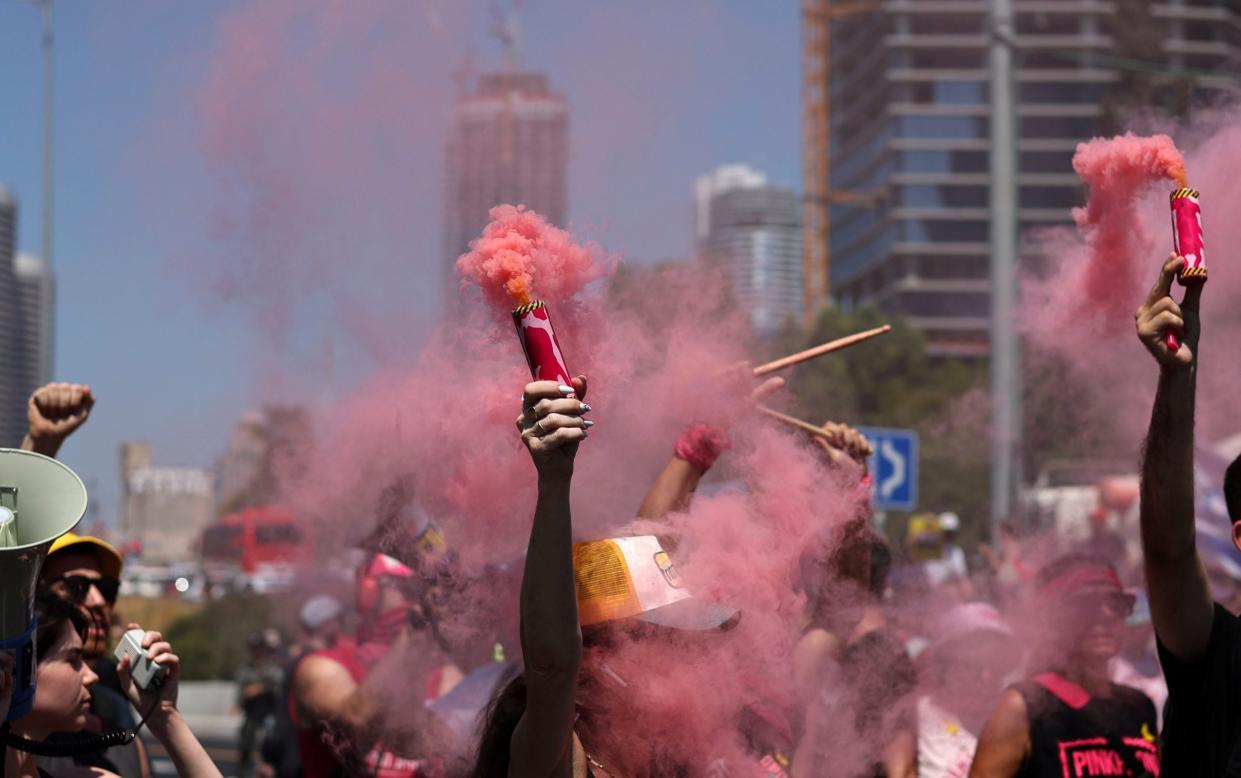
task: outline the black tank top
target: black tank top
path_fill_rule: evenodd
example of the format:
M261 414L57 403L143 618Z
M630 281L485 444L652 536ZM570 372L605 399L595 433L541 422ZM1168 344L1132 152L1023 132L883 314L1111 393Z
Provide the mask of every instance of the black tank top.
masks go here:
M1055 674L1048 673L1015 685L1027 707L1031 748L1030 756L1018 774L1018 778L1095 778L1101 776L1151 778L1159 776L1158 756L1155 741L1156 718L1154 705L1144 693L1130 687L1112 684L1110 697L1092 697L1081 687Z

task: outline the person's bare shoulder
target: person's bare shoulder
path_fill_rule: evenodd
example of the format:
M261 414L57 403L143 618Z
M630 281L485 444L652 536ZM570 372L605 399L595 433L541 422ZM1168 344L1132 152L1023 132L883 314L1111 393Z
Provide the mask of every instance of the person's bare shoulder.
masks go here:
M970 778L1009 778L1016 775L1029 753L1029 717L1024 697L1015 689L1007 689L1001 696L990 718L980 734L975 758L969 774Z
M352 683L353 679L346 667L338 661L327 656L314 654L303 658L298 664L293 679L295 686L301 683L335 679L347 679Z
M292 694L299 713L312 720L324 720L340 714L340 706L358 686L347 668L339 662L326 656L312 655L300 661L293 677Z
M839 638L833 633L821 628L816 627L806 631L796 644L795 653L798 658L816 662L822 662L836 658L840 650L841 644Z
M1011 688L1006 690L1001 694L991 720L995 723L998 730L1004 732L1019 732L1024 736L1028 731L1029 722L1027 707L1024 698L1020 692Z

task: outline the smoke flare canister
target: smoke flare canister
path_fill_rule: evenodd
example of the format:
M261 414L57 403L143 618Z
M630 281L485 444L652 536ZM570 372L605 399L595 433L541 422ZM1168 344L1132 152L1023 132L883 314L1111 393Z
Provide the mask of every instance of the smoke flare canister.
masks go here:
M1186 259L1186 265L1178 275L1182 285L1205 282L1207 275L1207 266L1205 261L1201 212L1198 191L1190 188L1180 188L1173 191L1170 198L1174 243L1176 253Z
M1186 264L1177 276L1182 286L1205 283L1207 277L1201 213L1198 190L1183 187L1172 191L1170 198L1174 246L1175 253L1185 258ZM1175 351L1180 347L1180 339L1174 332L1167 332L1165 336L1165 343L1170 350Z
M548 313L548 309L543 301L534 301L514 309L512 316L534 381L553 380L563 385L572 386L571 375L569 371Z

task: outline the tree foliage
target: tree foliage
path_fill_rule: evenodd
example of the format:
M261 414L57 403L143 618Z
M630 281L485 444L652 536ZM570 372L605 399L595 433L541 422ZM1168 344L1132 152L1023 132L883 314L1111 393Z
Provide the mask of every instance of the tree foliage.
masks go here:
M869 307L847 313L835 308L824 308L809 335L789 329L771 348L771 356L788 353L861 331L891 323L892 332L844 350L806 363L787 373L796 415L814 422L830 420L856 425L912 428L920 432L921 460L918 510L956 510L967 525L981 526L987 510L989 445L985 433L989 413L985 403L986 362L934 358L928 355L924 336L902 319Z
M188 680L212 680L231 679L248 658L247 637L271 625L272 617L272 604L269 598L252 592L231 593L210 601L199 612L177 619L166 631L166 636L182 661L183 677Z
M963 518L962 539L968 543L983 536L989 514L990 410L987 360L956 360L928 355L924 336L903 319L870 307L847 313L833 307L822 310L810 334L790 326L763 356L776 357L887 323L893 327L890 333L804 364L786 373L794 400L793 413L814 423L830 420L855 425L913 428L920 436L919 511L955 511ZM1032 484L1043 465L1054 460L1121 461L1136 443L1114 427L1114 420L1096 410L1106 405L1107 388L1075 374L1056 356L1027 349L1022 351L1022 483Z

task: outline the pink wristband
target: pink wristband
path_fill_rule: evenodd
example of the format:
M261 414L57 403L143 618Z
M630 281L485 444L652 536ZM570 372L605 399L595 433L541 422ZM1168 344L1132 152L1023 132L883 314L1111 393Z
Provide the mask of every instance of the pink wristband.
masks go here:
M693 423L686 427L677 440L674 450L675 456L686 461L696 469L704 472L710 469L723 451L730 447L730 443L727 434L722 430L703 423Z

